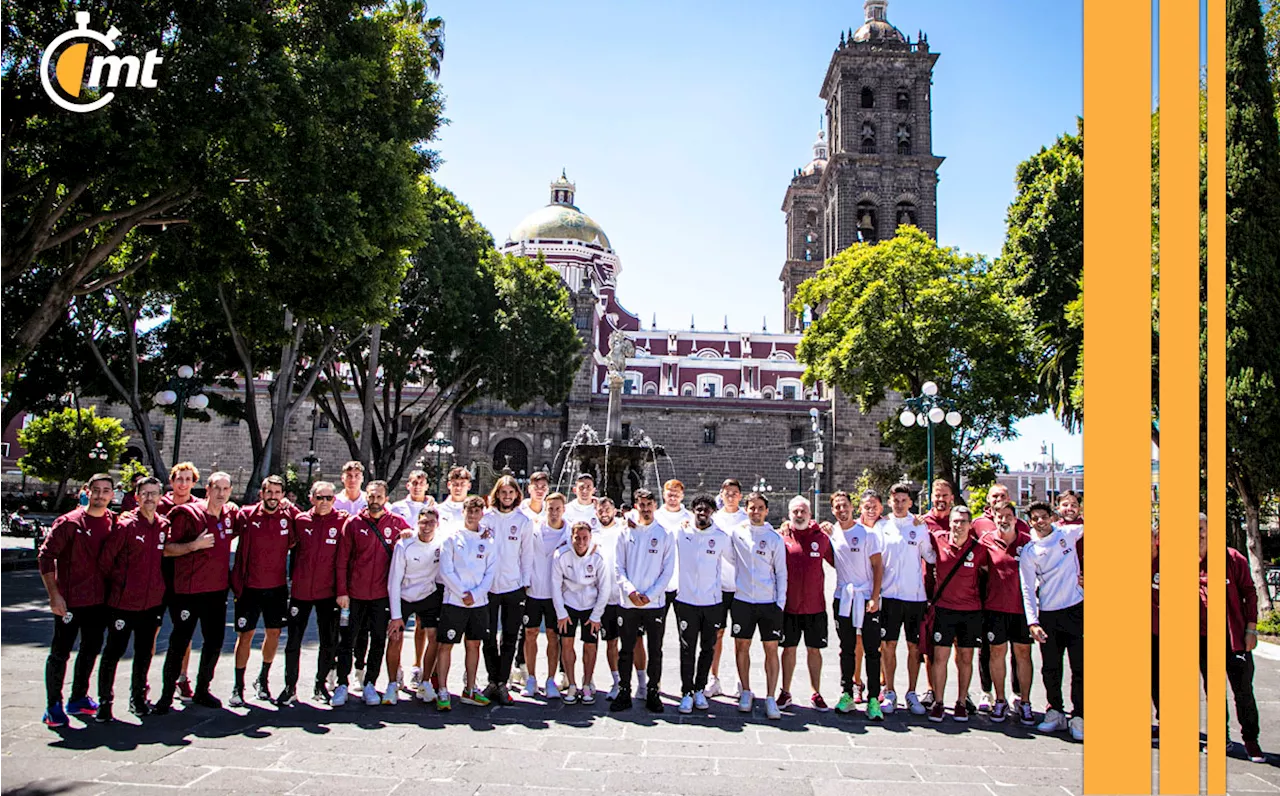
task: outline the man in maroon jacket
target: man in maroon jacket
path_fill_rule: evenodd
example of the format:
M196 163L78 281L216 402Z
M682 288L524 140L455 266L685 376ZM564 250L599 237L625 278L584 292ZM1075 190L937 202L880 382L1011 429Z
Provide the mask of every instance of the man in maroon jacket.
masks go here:
M1260 725L1259 714L1253 690L1254 662L1252 653L1257 643L1256 625L1258 616L1257 595L1247 558L1235 548L1227 547L1225 603L1227 622L1227 652L1226 673L1234 698L1236 712L1247 757L1254 762L1266 762L1266 756L1259 745ZM1202 678L1207 679L1207 612L1208 608L1207 539L1208 517L1202 512L1199 517L1200 585L1200 630L1199 659Z
M244 705L245 674L253 640L260 616L265 627L265 636L262 646L262 666L254 687L258 700L270 701L269 674L278 646L279 636L288 614L287 564L289 551L295 542L294 513L283 505L284 481L279 475L270 475L261 482L260 503L244 507L237 516L236 528L239 539L231 585L235 595L235 622L237 637L235 648L235 681L228 705L236 708Z
M928 717L930 721L941 722L946 717L943 699L951 650L955 646L959 697L953 712L953 720L966 723L970 717L967 696L972 676L973 650L979 646L983 631L982 604L978 586L978 572L990 566L990 553L971 532L971 516L967 507L959 506L950 510L950 530L932 532L932 538L937 551L936 582L931 591L935 606L934 634L931 640L921 639L922 644L931 644L930 678L935 698ZM956 575L948 580L954 569Z
M191 492L200 481L200 472L193 462L185 461L176 464L169 470L169 484L172 490L161 497L157 507L157 513L166 517L174 507L203 502ZM184 654L181 665L181 673L177 687L177 693L183 700L191 700L193 693L188 677L190 650L189 645ZM166 604L168 604L172 589L173 568L174 560L167 556L162 563L166 586Z
M123 513L102 548L99 561L100 570L107 581L108 630L99 670L99 709L95 720L105 723L113 720L114 683L118 664L133 636L134 650L130 688L129 711L140 717L150 713L146 699L147 677L153 653L153 640L162 620L165 588L161 565L169 524L167 519L156 512L163 484L155 477L143 477L135 483L135 511Z
M193 704L220 709L221 701L209 692L225 634L226 611L231 541L236 536L235 521L238 512L227 505L232 489L229 473L217 472L208 477L206 502L191 501L169 511L170 533L163 552L168 557L176 557L174 564L173 589L168 608L173 627L164 663L161 695L152 709L152 713L165 714L170 709L185 652L199 622L203 640Z
M50 728L68 725L67 714L93 717L99 706L88 694L89 679L102 645L107 612L105 604L105 583L98 566L99 554L114 525L115 517L107 508L114 496L114 483L109 475L100 473L92 476L86 484L90 501L88 507L75 509L56 519L38 554L39 572L49 596L50 608L56 618L53 637L45 671L47 706L44 721ZM64 712L62 702L62 692L67 663L78 636L81 642L73 673L71 697Z
M285 654L285 688L276 700L279 706L289 706L296 703L296 686L299 675L301 646L311 614L315 611L319 638L319 653L313 700L328 704L331 697L324 683L332 668L336 652L338 629L336 594L336 562L342 528L349 515L334 509L336 489L330 481L316 481L310 489L311 510L301 513L295 518L296 544L293 550L287 638Z
M834 563L831 540L812 518L811 504L803 496L795 496L789 502L789 520L783 527L782 535L786 547L787 569L787 594L784 608L781 665L782 686L777 702L780 710L791 706L793 698L790 690L797 662L797 650L802 638L806 648L808 673L812 690L811 706L825 713L827 706L820 693L820 679L822 664L822 651L828 644L829 619L826 611L824 562Z
M350 610L348 625L341 628L338 656L338 686L330 703L335 706L345 705L348 695L348 680L351 669L354 633L366 625L371 638L364 679L362 697L367 705L376 705L383 701L375 686L384 655L387 627L390 621L388 579L394 546L408 525L402 518L386 511L387 483L376 479L366 487L366 508L345 522L338 546L337 567L337 603L340 609ZM393 699L398 684L391 684L387 689Z
M1012 505L1006 499L994 507L994 528L979 535L980 543L987 548L990 560L983 600L984 630L982 653L987 659L989 670L984 675L980 657L980 672L984 693L983 702L993 722L1000 723L1008 718L1009 706L1004 697L1009 650L1013 650L1012 689L1017 699L1013 708L1017 719L1028 726L1034 723L1029 697L1032 677L1031 638L1023 607L1019 566L1019 557L1024 546L1031 542L1030 533L1021 530ZM976 534L980 522L974 521L973 528Z

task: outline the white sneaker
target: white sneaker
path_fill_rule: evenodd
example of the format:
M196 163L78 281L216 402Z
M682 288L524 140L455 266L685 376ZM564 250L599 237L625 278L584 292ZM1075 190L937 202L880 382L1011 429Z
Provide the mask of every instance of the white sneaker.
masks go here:
M513 672L509 681L511 685L521 686L528 680L528 670L526 664L521 664Z
M381 698L381 704L388 705L394 705L398 704L398 699L399 683L394 681L389 683Z
M567 674L562 671L559 676L558 682L558 686L559 690L563 692L570 685L568 681Z
M721 683L718 677L711 676L704 691L705 697L715 697L723 694Z
M700 691L694 693L693 698L694 708L701 711L709 710L709 703L706 694Z
M349 695L348 685L338 685L331 694L330 705L333 707L341 707L347 703Z
M562 697L561 693L555 682L554 678L547 678L545 685L545 695L548 700L553 699L558 699Z
M738 700L738 711L745 713L750 713L753 708L753 693L749 690L741 690Z
M415 666L411 670L410 678L408 682L400 681L402 684L401 688L407 695L412 696L416 694L421 682L421 673L420 668Z
M1044 720L1037 727L1038 731L1044 733L1050 733L1064 730L1068 728L1068 722L1066 717L1062 712L1051 708L1046 711Z
M1084 741L1083 728L1083 717L1074 717L1069 722L1069 728L1070 734L1073 740L1080 742Z
M978 712L985 713L989 713L995 702L995 698L993 692L983 692L977 706Z
M925 715L927 711L916 692L910 690L906 695L905 699L910 712L914 715ZM883 702L882 709L883 711Z
M358 669L354 669L353 674L353 678L355 682L363 684L365 679L365 671L362 667Z
M433 702L437 696L436 692L429 679L420 682L416 689L416 695L419 701L426 702Z
M373 706L381 704L381 698L375 687L372 683L366 683L363 689L363 698L366 705Z
M606 701L613 701L618 695L620 691L620 682L614 682L611 688L606 695Z
M526 677L525 683L521 693L522 696L529 698L533 698L537 696L538 692L537 683L536 679Z
M643 670L637 671L637 688L635 693L639 694L643 694L647 693L647 672Z
M782 715L775 698L771 696L765 699L765 709L766 717L771 720L779 720Z
M694 699L691 693L683 695L678 707L678 712L682 714L691 714L694 708Z
M886 715L892 714L896 707L897 696L895 692L890 690L885 692L881 696L880 700L882 713Z
M594 704L596 697L596 691L593 683L585 683L582 689L580 697L580 701L584 704Z
M568 686L560 697L563 704L574 704L578 699L578 688L572 684L568 684Z

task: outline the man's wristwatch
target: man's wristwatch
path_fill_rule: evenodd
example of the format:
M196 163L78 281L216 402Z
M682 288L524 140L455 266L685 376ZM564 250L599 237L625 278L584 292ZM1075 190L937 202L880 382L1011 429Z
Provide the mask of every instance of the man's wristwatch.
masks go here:
M1246 635L1254 635L1254 636L1258 635L1258 631L1255 629L1247 629L1244 631Z

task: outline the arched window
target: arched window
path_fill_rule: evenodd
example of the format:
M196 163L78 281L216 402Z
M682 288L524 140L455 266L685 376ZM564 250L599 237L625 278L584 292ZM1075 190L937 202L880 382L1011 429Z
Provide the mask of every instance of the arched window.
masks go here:
M895 212L895 227L906 225L917 225L917 213L915 207L911 202L898 202Z
M863 201L858 203L856 211L858 239L862 242L874 243L878 241L878 212L876 207L871 201Z
M816 226L817 220L817 213L815 209L809 209L806 213L805 220L808 227Z
M658 391L656 383L651 381L646 383L644 387L644 395L656 395Z
M693 397L695 394L695 389L693 383L683 383L681 390L681 395L684 397Z
M897 153L900 155L907 155L911 154L911 134L909 125L902 123L897 126L896 139Z
M703 374L698 376L697 389L697 395L700 397L717 397L721 394L723 386L723 377L719 374Z
M861 89L860 100L860 107L866 109L874 108L875 103L873 90L869 87L864 87Z
M876 133L874 124L869 120L864 120L861 129L861 139L860 152L864 154L874 154L876 151Z
M501 473L504 468L508 468L517 475L523 472L528 473L528 449L522 441L516 438L508 438L498 443L495 447L493 457L493 468L495 472Z
M731 384L725 386L724 391L724 397L729 398L736 398L738 394L737 388Z
M908 91L904 89L899 89L896 93L896 109L900 111L905 111L910 110L910 96Z
M775 398L775 392L773 388L769 386L767 386L761 389L761 398L771 400Z

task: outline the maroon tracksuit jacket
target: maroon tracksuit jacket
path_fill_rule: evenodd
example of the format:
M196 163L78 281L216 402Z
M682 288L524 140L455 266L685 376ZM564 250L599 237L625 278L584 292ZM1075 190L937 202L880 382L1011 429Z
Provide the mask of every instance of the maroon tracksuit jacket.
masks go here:
M165 584L162 572L163 549L169 535L169 521L158 513L150 523L137 513L129 512L122 515L101 549L100 568L107 581L107 604L113 609L134 612L152 609L162 604L165 596Z
M229 585L230 552L231 540L236 536L235 521L238 511L225 505L217 516L210 513L204 503L189 503L172 509L168 515L170 526L170 542L183 543L193 541L206 530L214 535L215 543L213 547L174 558L174 591L179 594L196 594L215 591L226 591Z
M238 597L246 589L275 589L286 585L288 553L295 541L294 515L282 507L271 513L264 510L260 503L242 508L236 519L236 531L240 541L236 553L235 570L230 584Z
M296 600L312 601L337 597L337 561L343 526L349 516L346 512L332 510L323 516L310 511L300 513L295 520L295 527L297 543L293 550L291 596Z
M100 553L116 522L115 516L109 511L100 517L92 517L81 507L57 518L38 552L38 567L42 575L56 572L57 587L68 609L99 605L105 603L105 584L99 566Z
M375 600L389 597L387 585L393 549L402 531L409 527L403 519L386 511L375 522L366 509L347 519L340 537L337 566L337 595L362 600Z

